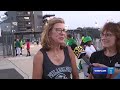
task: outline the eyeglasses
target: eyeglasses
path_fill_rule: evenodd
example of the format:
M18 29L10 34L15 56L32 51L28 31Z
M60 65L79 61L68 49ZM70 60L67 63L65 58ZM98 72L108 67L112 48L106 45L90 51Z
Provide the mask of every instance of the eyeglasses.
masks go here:
M107 33L106 34L102 33L101 32L100 37L106 36L105 37L109 38L113 36L113 34Z
M56 28L54 28L57 33L67 32L66 31L66 29Z

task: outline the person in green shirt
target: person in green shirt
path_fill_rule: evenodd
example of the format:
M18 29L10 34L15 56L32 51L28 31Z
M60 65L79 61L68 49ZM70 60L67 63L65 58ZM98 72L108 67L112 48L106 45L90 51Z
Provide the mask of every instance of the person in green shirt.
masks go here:
M19 56L21 52L20 47L21 47L19 39L17 39L15 44L17 53L16 52L16 57L18 54Z
M83 41L85 37L83 33L82 35L81 42L81 46L84 47L84 42Z
M25 45L26 41L25 43L25 39L22 39L23 45Z
M22 55L22 50L23 42L21 38L20 40L20 47L21 51L20 55Z
M73 39L71 34L68 34L67 36L66 45L70 46L72 49L73 51L74 49L77 45L77 43L75 39Z
M86 37L82 36L82 42L83 40L83 39Z

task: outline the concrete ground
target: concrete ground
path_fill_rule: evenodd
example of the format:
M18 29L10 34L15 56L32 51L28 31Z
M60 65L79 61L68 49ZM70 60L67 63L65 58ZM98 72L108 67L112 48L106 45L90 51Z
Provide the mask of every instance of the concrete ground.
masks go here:
M31 45L31 56L26 57L26 52L27 54L26 47L24 47L23 51L23 55L21 56L13 57L9 57L3 58L1 55L0 58L0 70L13 68L19 72L24 78L25 79L32 79L32 75L33 61L34 56L38 51L41 47L40 45ZM84 76L82 71L80 74L79 72L80 79L84 79ZM77 65L79 62L80 61L77 61Z

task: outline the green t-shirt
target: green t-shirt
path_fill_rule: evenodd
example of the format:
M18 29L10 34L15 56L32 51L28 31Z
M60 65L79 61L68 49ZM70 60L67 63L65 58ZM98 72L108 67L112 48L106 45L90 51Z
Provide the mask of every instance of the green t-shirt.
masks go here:
M65 43L67 46L68 39L65 39Z
M82 42L83 40L83 39L86 37L82 36Z
M21 39L20 43L20 47L22 47L23 43Z
M23 46L25 44L25 40L23 39L22 38Z
M17 47L21 47L20 42L18 41L16 41L15 46Z
M67 39L67 45L71 46L72 44L76 44L76 40L72 38L71 37L68 41Z

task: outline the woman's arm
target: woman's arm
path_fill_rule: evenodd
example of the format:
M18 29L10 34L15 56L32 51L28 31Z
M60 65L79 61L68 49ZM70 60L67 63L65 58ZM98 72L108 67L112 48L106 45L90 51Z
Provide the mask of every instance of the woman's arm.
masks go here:
M42 79L43 69L42 65L43 67L43 55L41 51L40 51L34 56L33 65L33 70L32 79Z
M71 60L72 68L72 75L73 79L79 79L79 73L78 75L77 65L76 67L77 63L76 65L75 55L71 48L72 47L66 46L68 47L69 55Z

